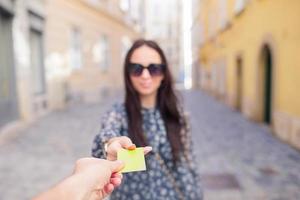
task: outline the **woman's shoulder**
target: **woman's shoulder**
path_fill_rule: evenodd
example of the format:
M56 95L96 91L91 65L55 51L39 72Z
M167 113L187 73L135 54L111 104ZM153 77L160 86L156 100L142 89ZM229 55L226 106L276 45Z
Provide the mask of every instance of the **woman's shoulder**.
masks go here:
M101 116L101 123L109 123L113 122L113 123L117 122L121 122L125 117L126 119L125 107L123 103L113 103Z
M122 102L116 102L112 105L112 109L116 110L121 111L125 110L125 104Z
M107 111L106 114L110 115L112 114L123 115L125 112L125 107L124 103L120 102L118 102L114 103Z

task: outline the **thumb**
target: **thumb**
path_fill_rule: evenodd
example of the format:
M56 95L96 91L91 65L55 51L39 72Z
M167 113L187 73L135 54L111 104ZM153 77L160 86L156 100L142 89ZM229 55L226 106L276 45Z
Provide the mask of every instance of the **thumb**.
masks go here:
M109 167L112 173L117 172L118 172L124 168L125 164L123 161L117 160L115 161L109 161Z

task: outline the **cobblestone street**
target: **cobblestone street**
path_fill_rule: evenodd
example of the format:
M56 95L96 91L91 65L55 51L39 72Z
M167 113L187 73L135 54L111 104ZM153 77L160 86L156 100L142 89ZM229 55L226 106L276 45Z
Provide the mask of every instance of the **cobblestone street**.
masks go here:
M195 145L197 152L199 167L201 173L206 199L212 199L216 200L224 199L228 200L239 199L259 200L263 199L282 200L293 200L300 199L300 153L288 145L283 143L273 136L271 132L267 127L257 124L246 119L239 113L234 111L201 92L193 92L185 93L185 100L187 108L191 116Z
M185 104L190 114L195 147L206 200L296 200L300 199L300 153L288 145L275 138L267 127L257 124L246 119L239 113L234 111L200 91L189 91L184 93ZM90 149L94 135L98 132L100 115L113 103L110 99L100 104L92 105L72 106L64 111L56 112L49 114L19 133L18 137L0 146L0 200L9 200L29 199L39 192L54 184L70 173L74 162L77 158L90 155Z

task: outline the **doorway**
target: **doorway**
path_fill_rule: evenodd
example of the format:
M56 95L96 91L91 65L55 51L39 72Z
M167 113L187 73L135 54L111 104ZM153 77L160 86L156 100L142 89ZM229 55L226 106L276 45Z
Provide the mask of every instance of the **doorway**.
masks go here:
M13 55L13 50L12 27L12 15L0 9L0 68L0 127L9 122L14 120L18 118L17 98L16 91L16 86L15 73L13 61L14 56Z
M236 108L238 111L242 111L243 97L243 62L242 57L238 57L236 61Z
M266 45L263 49L262 54L262 66L264 69L264 75L263 73L264 79L263 84L264 89L263 98L263 106L264 104L263 111L263 122L267 124L271 124L272 118L272 74L273 68L272 53L270 48Z

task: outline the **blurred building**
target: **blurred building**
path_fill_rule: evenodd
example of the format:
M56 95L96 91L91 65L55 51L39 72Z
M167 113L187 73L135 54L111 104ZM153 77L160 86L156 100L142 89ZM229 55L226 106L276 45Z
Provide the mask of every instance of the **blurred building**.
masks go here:
M194 18L193 34L194 48L194 54L198 56L200 76L199 83L202 88L241 112L246 116L251 119L271 125L277 136L286 141L300 148L300 95L299 91L300 83L299 75L300 71L299 63L300 41L300 28L299 24L300 14L300 0L294 0L287 1L281 0L203 0L199 1L198 12Z
M5 2L1 1L0 4L0 113L1 111L0 120L0 126L8 121L15 119L18 116L17 107L16 88L15 83L15 73L13 65L13 57L10 55L13 55L12 30L12 18L14 13L13 9L12 2L9 1Z
M162 1L158 0L153 0L149 1L145 1L145 36L147 39L151 39L157 41L164 51L168 60L171 70L175 79L180 82L183 82L184 71L183 62L183 40L182 25L183 19L182 12L183 14L182 5L182 0L166 0Z
M45 77L44 64L44 51L43 44L45 21L45 1L31 0L32 1L20 0L2 0L0 3L0 50L0 87L0 127L6 123L20 119L24 119L31 120L47 111L47 98Z
M5 125L15 121L31 121L52 110L63 108L66 104L67 100L81 102L99 102L103 96L107 96L122 88L122 67L125 54L131 44L132 40L140 37L144 31L144 1L130 0L106 0L102 1L92 0L0 0L0 7L0 129Z
M200 87L201 77L201 70L199 59L199 48L203 43L203 39L204 39L202 30L203 28L199 18L200 16L200 5L201 1L199 0L192 0L192 22L191 33L192 41L191 45L192 55L192 87L194 88L198 88Z
M140 37L143 30L143 1L125 0L107 0L103 1L93 0L52 0L47 2L46 46L46 60L47 78L49 82L49 96L53 107L63 107L66 98L71 101L82 102L99 102L103 96L106 96L121 89L123 82L123 60L126 52L130 46L133 39Z

